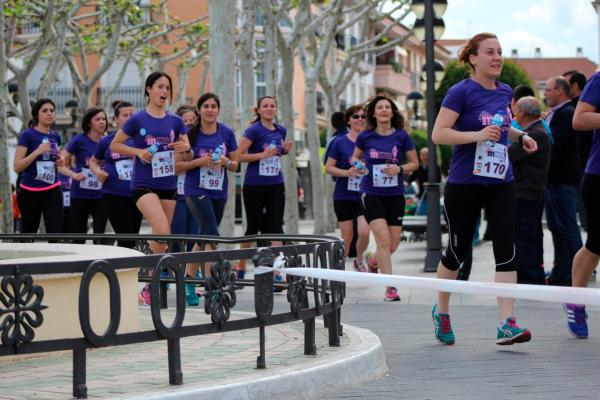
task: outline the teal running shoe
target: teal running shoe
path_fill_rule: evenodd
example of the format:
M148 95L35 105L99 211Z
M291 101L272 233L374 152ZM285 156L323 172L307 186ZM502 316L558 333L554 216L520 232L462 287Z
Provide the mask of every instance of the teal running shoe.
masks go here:
M455 337L451 325L449 314L443 314L437 313L437 303L432 308L432 317L434 324L434 330L435 336L439 342L447 345L451 345L455 343Z
M198 306L199 304L199 300L198 296L196 292L196 288L195 284L185 284L185 292L186 302L188 306Z
M530 330L519 327L516 323L516 318L512 317L508 317L502 326L498 326L497 331L497 337L496 344L501 345L511 345L517 343L521 343L530 341L531 337Z

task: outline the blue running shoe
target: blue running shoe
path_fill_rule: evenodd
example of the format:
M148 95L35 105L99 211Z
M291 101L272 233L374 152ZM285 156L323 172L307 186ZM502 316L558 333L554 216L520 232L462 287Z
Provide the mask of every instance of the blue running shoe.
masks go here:
M524 328L520 328L516 323L516 319L513 317L508 317L502 326L498 326L497 331L497 337L496 344L501 345L511 345L516 343L520 343L527 342L531 339L531 334L529 330Z
M432 308L432 317L434 324L434 330L435 336L439 342L448 345L452 345L455 341L455 337L452 330L449 314L443 314L437 313L437 303Z
M588 329L587 320L588 316L585 310L585 305L581 305L565 303L563 307L568 317L568 329L571 334L575 337L580 338L588 338Z

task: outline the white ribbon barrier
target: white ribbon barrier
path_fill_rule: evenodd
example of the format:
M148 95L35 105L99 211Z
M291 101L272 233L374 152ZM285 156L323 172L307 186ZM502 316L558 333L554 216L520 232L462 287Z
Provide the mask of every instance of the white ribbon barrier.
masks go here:
M366 283L404 288L424 289L433 291L483 295L534 300L551 302L585 304L590 305L600 305L600 289L552 286L482 282L474 282L432 278L414 277L336 270L313 268L285 268L282 254L275 259L273 269L292 275L298 276L336 281Z

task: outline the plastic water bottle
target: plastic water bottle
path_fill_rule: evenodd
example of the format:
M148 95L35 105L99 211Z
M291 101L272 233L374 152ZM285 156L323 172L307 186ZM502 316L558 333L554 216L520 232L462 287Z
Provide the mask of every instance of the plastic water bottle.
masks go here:
M357 170L361 170L365 168L364 164L359 160L355 160L353 163L353 165Z
M153 155L157 152L159 148L158 145L154 144L147 148L148 151ZM147 162L142 159L139 160L144 164L147 164Z
M504 120L504 119L502 114L498 112L492 117L491 122L492 125L497 126L501 128L503 124Z
M221 157L223 153L222 145L218 145L214 151L212 155L212 158L213 162L217 162Z
M270 149L276 149L277 145L276 141L274 140L272 141L271 142L269 146Z
M45 151L42 156L44 161L50 160L51 156L51 150L49 151ZM45 136L42 140L42 142L43 144L48 143L50 142L48 138L46 137Z

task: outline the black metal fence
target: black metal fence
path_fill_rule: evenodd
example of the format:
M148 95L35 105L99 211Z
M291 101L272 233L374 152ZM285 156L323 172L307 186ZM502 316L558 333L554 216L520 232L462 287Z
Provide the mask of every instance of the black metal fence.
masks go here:
M259 353L257 359L257 368L266 368L265 339L265 327L298 320L304 321L304 353L308 355L316 354L315 333L315 317L322 315L328 331L330 346L339 346L339 336L343 333L340 318L345 289L343 283L325 280L295 277L289 274L285 284L273 283L273 271L255 275L253 280L237 281L230 262L241 259L252 259L256 266L272 266L275 252L285 254L287 267L298 267L344 269L343 246L339 239L325 236L294 235L267 236L263 235L230 238L187 235L156 236L152 235L0 235L0 242L23 242L42 241L69 243L76 240L92 240L106 244L116 241L134 243L134 248L148 254L144 256L60 262L20 263L0 264L0 356L67 350L73 351L73 397L87 398L86 373L86 349L163 340L167 341L169 380L170 385L181 385L183 381L180 341L183 337L255 328L259 329ZM78 299L79 321L84 337L71 339L35 340L35 329L44 324L44 289L33 280L32 276L58 273L82 273ZM150 282L151 312L154 330L118 334L121 305L119 280L115 271L140 266L139 280ZM93 330L90 320L90 282L96 274L105 275L109 285L110 321L105 331L99 334ZM186 307L184 283L195 283L204 287L205 312L211 316L211 323L183 326ZM254 286L255 317L229 321L230 311L236 304L237 285ZM200 252L175 252L191 241L199 242L202 249L204 243L216 243L224 246L253 241L263 244L273 241L284 241L282 247L219 250ZM167 307L167 283L175 283L175 317L169 327L162 322L160 309ZM211 274L205 279L184 278L185 263L198 263L211 262ZM290 312L273 314L273 298L274 286L286 289ZM148 240L166 241L170 244L167 254L151 255Z

